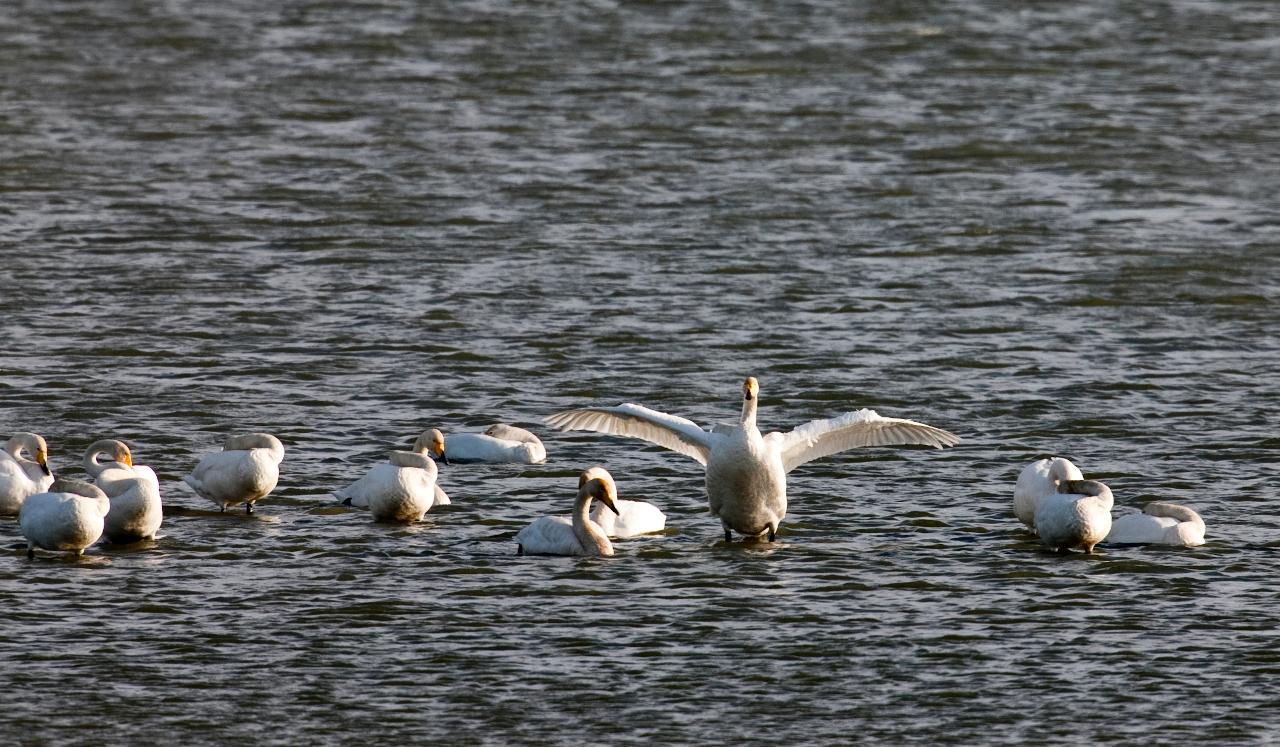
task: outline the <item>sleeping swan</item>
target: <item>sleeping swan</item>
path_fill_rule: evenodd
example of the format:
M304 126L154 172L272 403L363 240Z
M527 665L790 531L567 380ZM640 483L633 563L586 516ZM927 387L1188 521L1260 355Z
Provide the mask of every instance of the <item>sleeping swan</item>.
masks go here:
M596 467L581 473L575 508L571 518L546 516L540 517L520 531L515 537L519 554L563 555L570 556L612 556L614 552L612 544L602 529L587 516L592 499L597 499L616 512L616 487L610 474L602 468Z
M109 497L111 507L106 519L104 535L108 542L125 544L154 538L162 522L163 512L157 476L149 466L134 465L129 447L119 440L105 439L93 443L84 454L83 465L98 487ZM105 455L110 458L106 463L98 460Z
M242 503L246 504L246 514L252 514L255 502L268 494L276 487L279 476L279 466L284 456L284 446L275 436L263 432L227 438L222 451L208 454L201 458L195 469L183 479L196 493L220 506L221 510Z
M1093 547L1107 536L1111 528L1112 491L1104 484L1094 480L1060 481L1057 486L1058 493L1042 497L1035 514L1035 526L1044 545L1052 550L1057 551L1079 548L1091 554Z
M435 462L426 453L435 443L442 443L443 439L439 431L434 429L417 436L411 451L391 451L387 463L377 464L365 475L350 485L333 493L343 504L370 509L373 521L390 521L409 522L420 521L432 506L449 505L449 499L436 483L437 469Z
M1131 513L1115 519L1105 542L1117 544L1159 544L1196 546L1205 544L1205 523L1198 513L1185 506L1164 502L1153 502L1146 505L1142 513Z
M944 430L910 420L882 417L867 408L831 419L811 421L787 433L775 432L763 436L756 425L759 385L753 376L744 381L742 410L739 424L705 430L691 421L634 404L586 408L555 413L545 419L547 423L562 430L584 430L645 440L688 456L706 466L705 484L711 513L720 519L727 541L732 540L732 530L746 536L766 535L772 542L787 509L786 474L812 460L857 447L908 444L920 444L940 448L958 443L960 438Z
M664 531L667 516L651 502L620 499L615 499L614 506L608 507L602 502L594 506L589 518L598 525L610 539L623 539L639 535ZM608 472L601 467L594 467L582 473L579 482L580 489L589 479L597 478L613 480Z
M79 555L101 537L110 505L107 495L95 486L83 481L64 478L59 478L53 482L48 491L30 495L23 504L19 516L19 525L22 533L28 541L28 559L34 558L36 547L54 551L72 551Z
M1057 484L1061 481L1083 480L1083 475L1075 465L1065 458L1056 457L1043 459L1033 462L1023 469L1017 480L1013 501L1013 509L1016 516L1020 520L1034 532L1036 530L1034 517L1039 503L1044 496L1057 494Z
M468 433L450 434L440 451L432 450L432 454L438 457L447 464L451 461L466 462L511 463L534 464L543 462L546 458L545 448L537 436L524 429L504 424L494 424L481 433Z
M6 441L0 454L0 515L17 515L24 501L28 496L48 490L54 479L47 462L47 445L44 438L34 433L21 432L15 434Z

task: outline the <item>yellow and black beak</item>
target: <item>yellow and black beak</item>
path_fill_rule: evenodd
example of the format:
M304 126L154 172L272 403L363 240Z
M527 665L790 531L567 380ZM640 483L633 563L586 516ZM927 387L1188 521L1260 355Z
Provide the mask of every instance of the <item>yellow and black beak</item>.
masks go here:
M45 475L50 476L53 474L47 462L47 454L44 452L39 452L36 456L36 461L40 466Z

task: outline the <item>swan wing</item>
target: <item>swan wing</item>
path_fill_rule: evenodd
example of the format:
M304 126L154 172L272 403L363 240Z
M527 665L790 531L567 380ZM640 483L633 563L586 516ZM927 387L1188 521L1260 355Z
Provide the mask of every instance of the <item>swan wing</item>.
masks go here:
M635 404L628 403L613 407L584 408L554 413L545 419L546 423L561 430L585 430L643 440L691 457L706 466L712 442L712 434L687 419L660 412Z
M874 410L864 409L833 418L808 422L786 433L774 432L765 438L777 448L781 456L786 473L805 463L846 450L862 447L915 444L941 448L954 445L961 440L950 432L912 420L881 417Z

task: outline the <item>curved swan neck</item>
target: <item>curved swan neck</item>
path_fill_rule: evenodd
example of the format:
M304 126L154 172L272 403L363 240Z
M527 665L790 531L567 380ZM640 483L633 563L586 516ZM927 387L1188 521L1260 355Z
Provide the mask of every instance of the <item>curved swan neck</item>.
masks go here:
M1058 482L1058 492L1100 498L1109 508L1113 503L1112 491L1104 483L1094 480L1072 480Z
M434 470L434 461L427 456L425 452L415 452L391 451L389 457L389 463L397 467L416 468L430 470Z
M47 445L42 437L34 433L22 432L16 433L5 442L4 449L16 461L32 461L22 456L23 452L27 452L38 461L39 457L47 452Z
M584 548L590 549L594 547L599 555L606 556L614 554L611 542L599 527L589 518L589 514L594 490L596 486L589 484L579 490L572 518L572 528L575 535ZM598 482L592 479L591 483Z
M284 447L281 441L273 435L265 433L253 433L249 434L229 437L224 444L224 451L241 450L264 449L269 451L274 462L278 464L283 460L284 452Z
M104 471L109 468L123 468L132 467L131 455L127 446L122 442L110 439L104 439L94 443L85 451L83 468L95 479ZM103 456L108 458L107 462L100 461Z

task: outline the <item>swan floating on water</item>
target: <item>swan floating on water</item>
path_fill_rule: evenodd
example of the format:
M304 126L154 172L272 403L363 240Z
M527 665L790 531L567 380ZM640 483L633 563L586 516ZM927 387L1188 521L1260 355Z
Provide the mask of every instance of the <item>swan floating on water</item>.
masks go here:
M666 524L666 516L657 506L650 502L620 499L615 499L614 506L608 507L602 502L594 505L589 518L598 525L610 539L623 539L635 536L663 531ZM613 480L610 474L601 467L594 467L582 473L579 482L580 489L589 479L597 478Z
M279 476L279 466L284 456L284 445L274 436L263 432L229 437L224 443L223 451L206 454L191 473L182 479L197 493L220 506L224 513L227 507L245 503L247 514L252 514L255 502L267 495L276 487Z
M611 475L604 468L594 467L580 474L578 492L572 517L548 516L540 517L520 531L515 537L519 554L530 554L576 556L612 556L614 552L612 544L604 530L587 516L593 497L616 512L616 487Z
M104 439L93 443L84 454L83 465L98 487L108 496L110 503L103 534L108 542L125 544L154 538L162 522L163 511L157 475L149 466L133 464L130 448L120 440ZM99 460L104 454L110 460L105 462Z
M1104 483L1094 480L1071 480L1058 482L1056 494L1041 497L1035 515L1035 527L1044 545L1052 550L1057 551L1079 548L1091 554L1094 546L1106 538L1111 529L1111 510L1114 502L1111 490Z
M426 453L437 447L443 450L443 438L438 430L433 429L418 436L411 451L391 451L387 463L377 464L365 475L350 485L333 493L343 504L369 509L374 521L419 522L433 506L450 504L449 498L436 483L438 471L435 463Z
M28 541L28 559L34 558L36 547L54 551L72 551L79 555L100 538L104 530L106 516L110 509L110 502L106 494L96 486L83 481L59 477L51 485L48 491L30 495L22 505L18 521L22 534Z
M0 515L17 515L24 501L28 496L47 491L55 479L47 462L48 449L44 438L34 433L18 432L6 441L0 454Z
M772 542L787 509L786 473L810 461L856 447L913 444L940 448L958 443L960 438L942 429L906 419L882 417L868 408L829 419L812 421L785 433L773 432L763 436L756 425L759 384L753 376L745 380L740 424L718 425L708 431L689 420L629 403L613 407L592 407L559 412L547 417L544 422L562 430L586 430L644 440L693 458L706 467L705 483L711 513L721 520L726 542L732 539L732 530L744 536L766 535Z
M545 448L538 437L525 429L505 424L494 424L481 433L461 433L449 435L440 451L431 452L447 464L451 461L464 462L509 463L534 464L545 462L546 457Z
M1036 510L1041 500L1046 496L1057 494L1057 486L1060 481L1072 481L1085 479L1079 469L1069 460L1059 457L1036 460L1023 469L1017 480L1013 501L1013 510L1018 519L1033 531L1036 531L1035 518Z
M1127 514L1113 520L1110 531L1105 540L1108 544L1162 544L1188 546L1199 546L1205 543L1205 524L1201 516L1189 507L1166 502L1153 502L1146 505L1142 513Z

